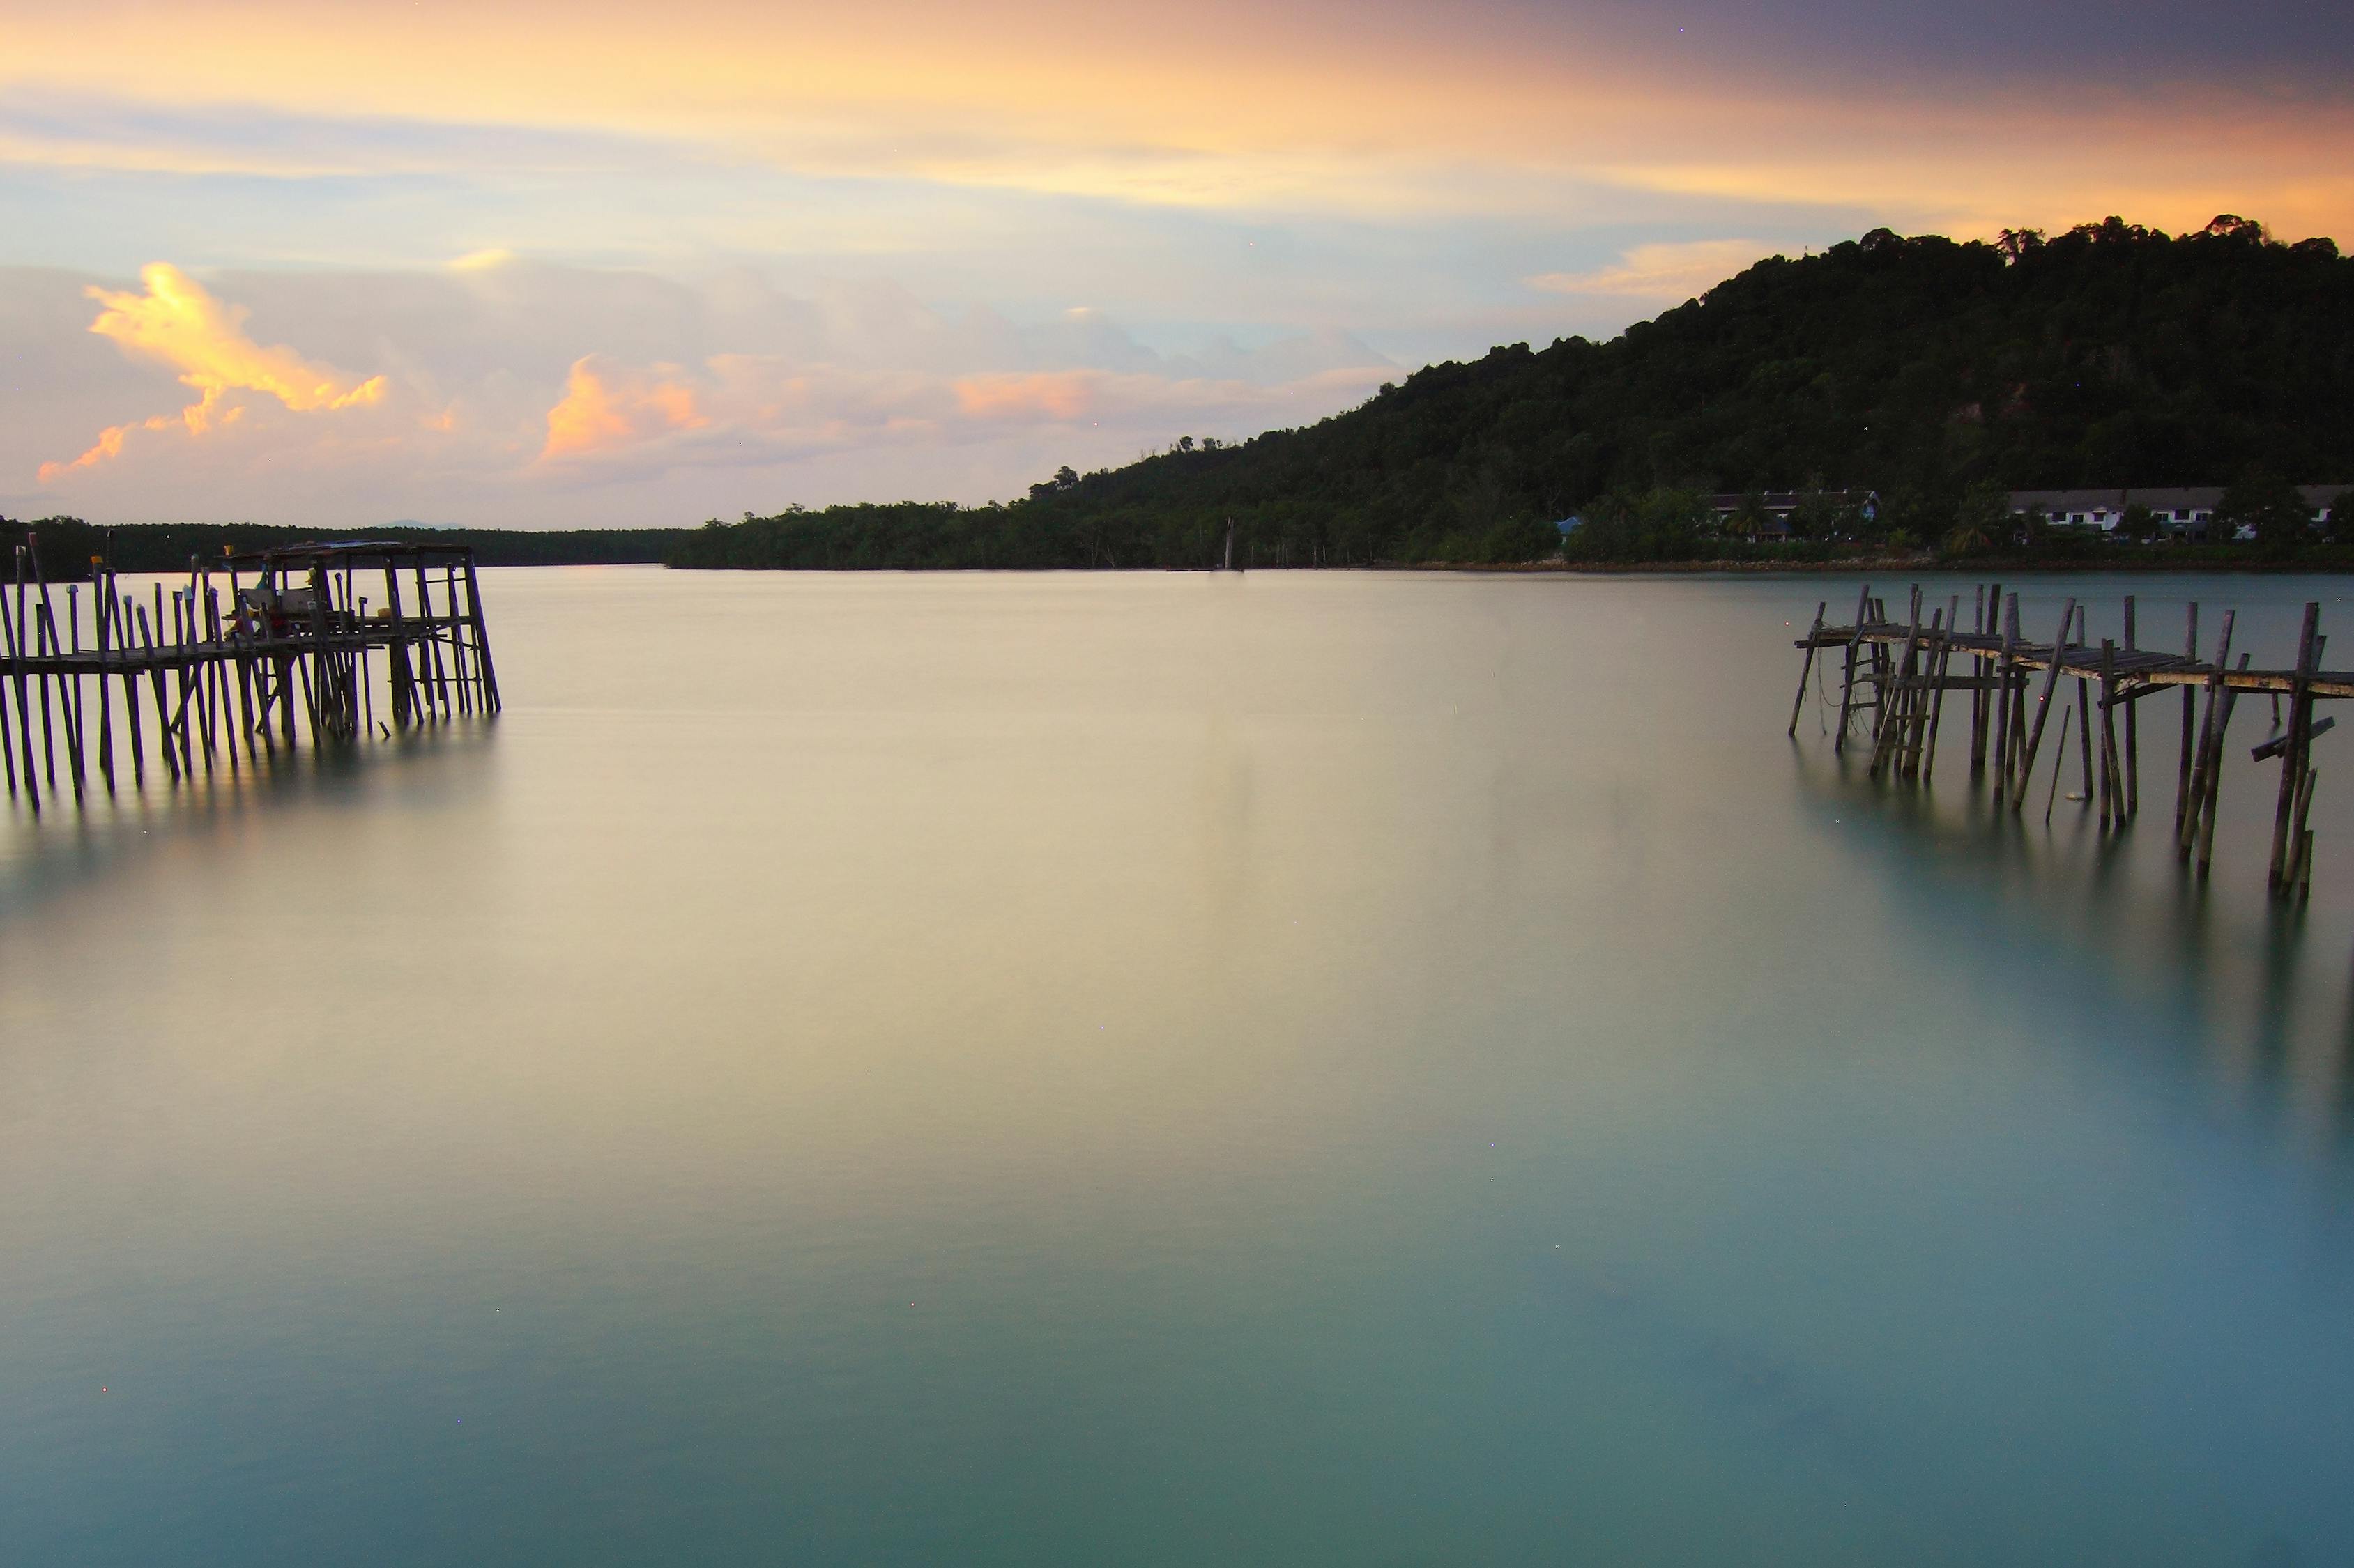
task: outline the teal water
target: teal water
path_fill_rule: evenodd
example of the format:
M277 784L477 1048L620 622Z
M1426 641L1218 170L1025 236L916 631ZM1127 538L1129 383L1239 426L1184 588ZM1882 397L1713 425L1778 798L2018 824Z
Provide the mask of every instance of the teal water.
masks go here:
M2145 726L2143 822L2105 844L2077 806L1992 820L1967 781L1954 722L1930 789L1880 789L1834 760L1814 708L1787 740L1797 625L1854 582L1339 574L800 577L597 569L487 575L506 715L341 763L0 826L0 1561L14 1563L2319 1564L2354 1562L2353 772L2323 736L2314 904L2283 917L2263 897L2274 769L2246 759L2269 715L2241 705L2211 885L2187 886L2169 852L2173 720ZM2147 642L2177 636L2184 597L2241 610L2240 646L2285 662L2305 599L2354 639L2347 579L2037 581L2030 630L2082 592L2102 636L2131 586Z

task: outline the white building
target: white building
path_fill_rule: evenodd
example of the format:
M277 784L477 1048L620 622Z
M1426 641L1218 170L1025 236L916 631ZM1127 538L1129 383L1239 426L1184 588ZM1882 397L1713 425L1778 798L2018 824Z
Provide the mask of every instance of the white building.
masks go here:
M2225 490L2221 486L2026 491L2010 493L2009 510L2014 517L2024 518L2039 504L2052 524L2092 529L2113 535L2127 508L2137 503L2149 508L2166 534L2203 539ZM2354 486L2299 485L2315 524L2322 523L2338 496Z

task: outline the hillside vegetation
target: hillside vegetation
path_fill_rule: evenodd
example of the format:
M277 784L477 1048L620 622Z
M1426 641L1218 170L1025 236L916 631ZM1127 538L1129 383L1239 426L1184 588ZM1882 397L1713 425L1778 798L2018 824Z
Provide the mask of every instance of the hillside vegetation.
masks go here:
M1590 545L1633 559L1792 549L1712 540L1701 493L1802 489L1879 491L1881 514L1824 524L1868 543L1983 538L1969 522L1997 489L2221 483L2267 476L2310 483L2354 481L2354 265L2327 238L2284 245L2251 221L2227 217L2183 237L2110 220L2056 236L2007 231L1994 243L1872 232L1813 258L1766 260L1695 300L1601 344L1576 337L1427 367L1341 416L1231 445L1182 439L1168 452L1084 476L1066 468L1009 506L843 506L707 526L679 535L667 558L675 566L733 567L1086 567L1208 564L1233 518L1242 556L1256 566L1531 559L1556 548L1553 520L1581 512L1601 522Z

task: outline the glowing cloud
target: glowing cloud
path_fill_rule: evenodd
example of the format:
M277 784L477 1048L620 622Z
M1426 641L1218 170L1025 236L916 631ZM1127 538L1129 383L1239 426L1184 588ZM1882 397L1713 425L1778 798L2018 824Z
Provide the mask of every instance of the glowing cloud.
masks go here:
M668 431L700 428L709 422L697 408L695 391L665 366L650 373L615 372L599 366L594 355L581 358L572 365L566 395L547 414L547 434L542 460L590 455L631 446Z
M143 295L90 287L84 292L104 307L89 330L114 341L127 355L163 363L181 371L178 379L202 395L177 416L192 436L202 436L213 428L221 401L230 391L248 390L270 395L292 411L339 409L379 401L387 385L383 376L359 381L306 361L290 347L257 345L243 331L246 309L225 305L175 267L159 261L143 269ZM174 421L167 416L107 428L90 449L69 462L43 462L37 474L44 484L72 470L93 467L119 454L127 433L133 429L164 429ZM222 418L234 421L243 410L232 407Z
M1549 292L1606 296L1659 302L1678 302L1697 297L1773 251L1770 247L1747 239L1722 239L1679 243L1657 243L1638 246L1624 253L1617 265L1582 273L1553 272L1524 279L1530 287Z

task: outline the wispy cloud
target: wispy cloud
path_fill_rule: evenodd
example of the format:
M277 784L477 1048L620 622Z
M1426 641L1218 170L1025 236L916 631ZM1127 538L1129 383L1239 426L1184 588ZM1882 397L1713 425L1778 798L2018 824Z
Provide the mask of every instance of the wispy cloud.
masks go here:
M1697 297L1774 250L1772 247L1752 239L1730 238L1639 245L1625 252L1615 265L1581 272L1556 271L1533 275L1524 280L1531 288L1550 293L1631 299L1669 304Z

